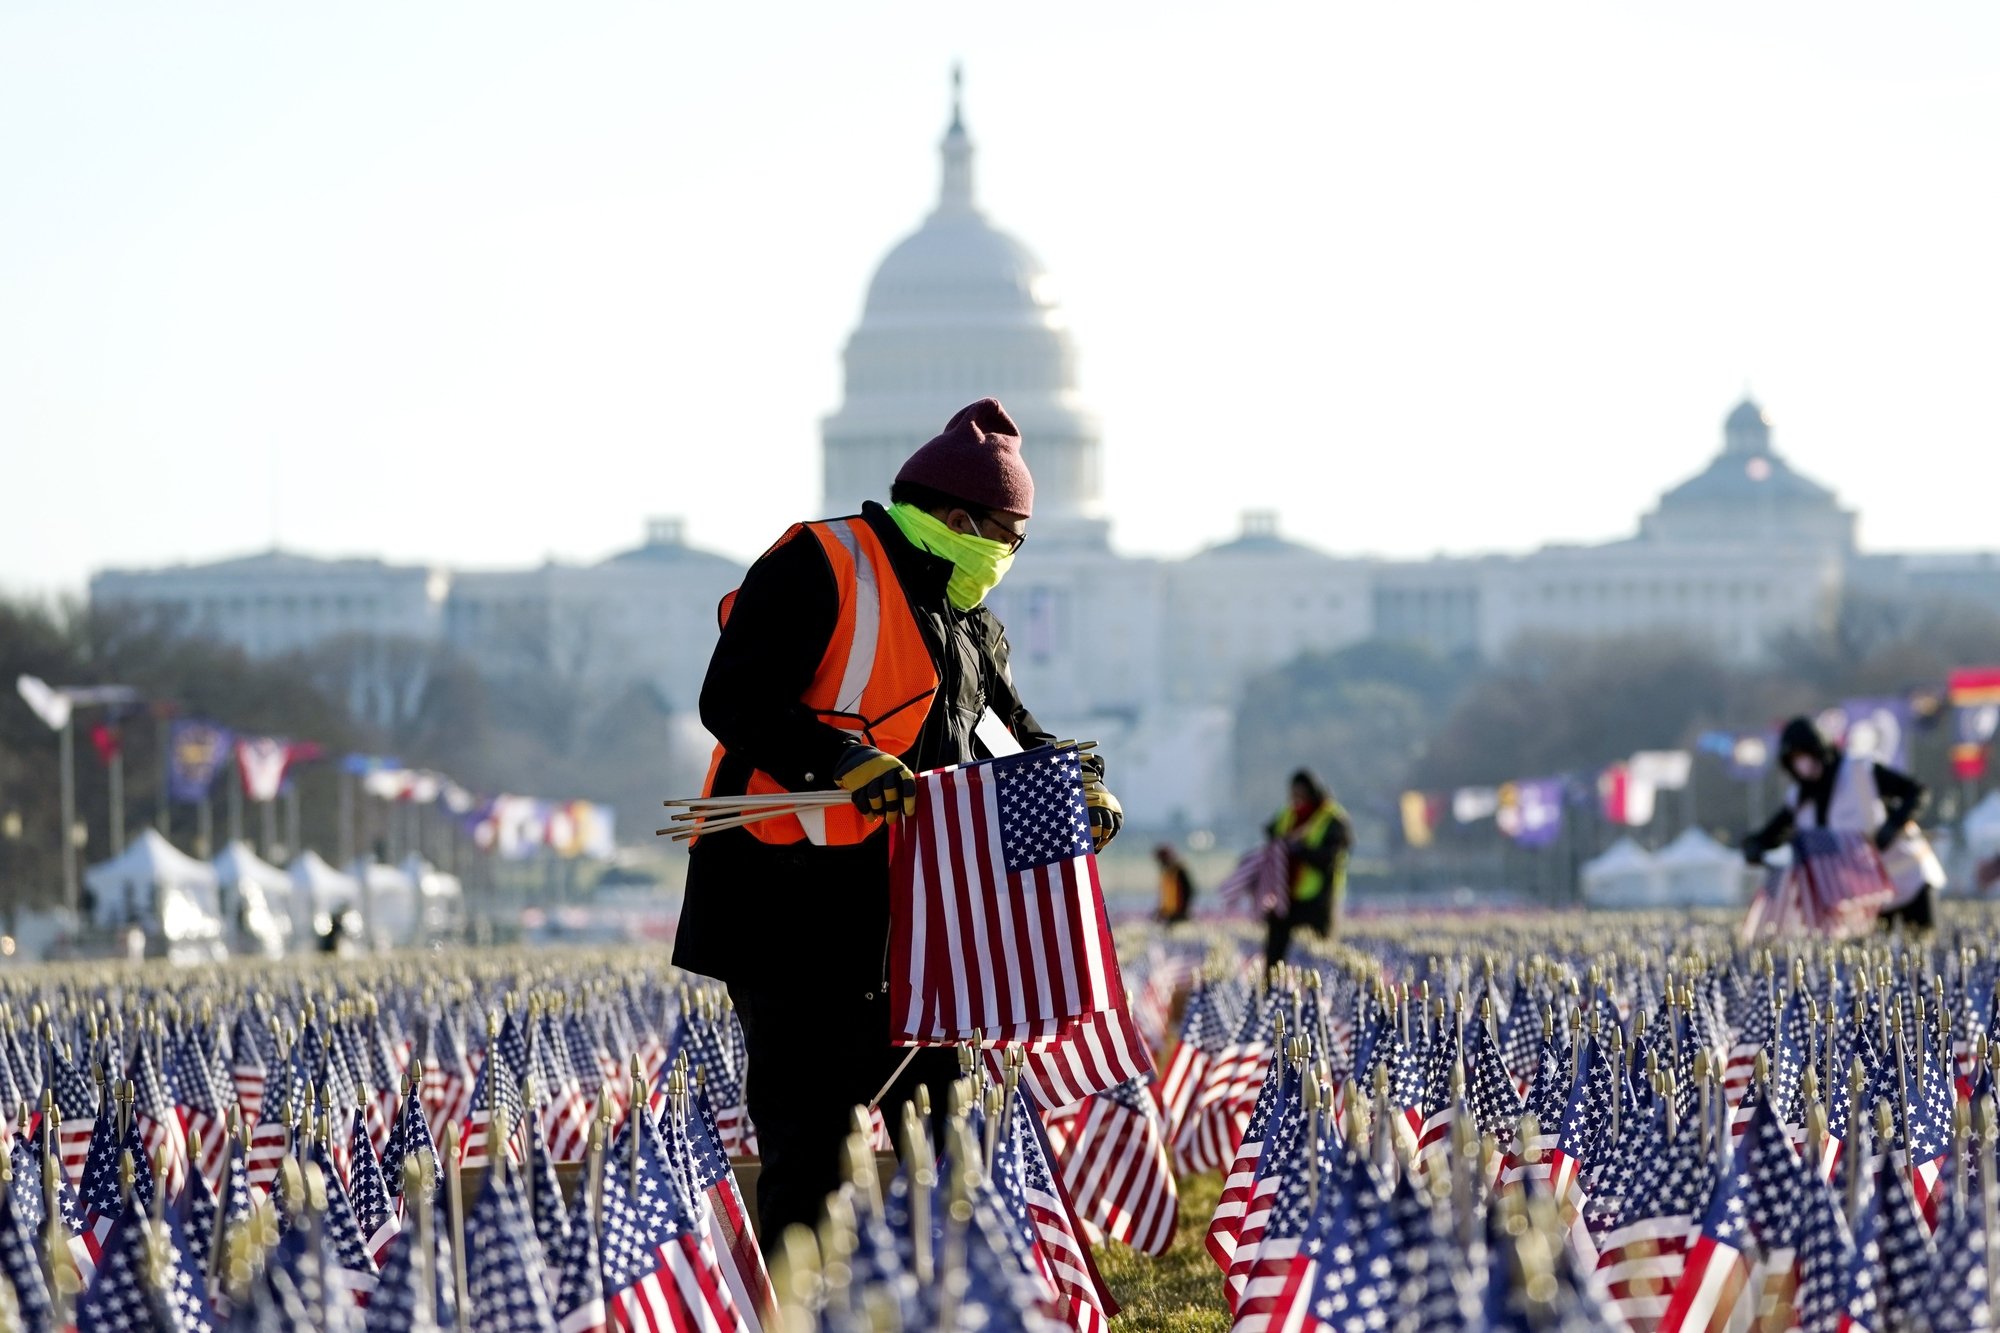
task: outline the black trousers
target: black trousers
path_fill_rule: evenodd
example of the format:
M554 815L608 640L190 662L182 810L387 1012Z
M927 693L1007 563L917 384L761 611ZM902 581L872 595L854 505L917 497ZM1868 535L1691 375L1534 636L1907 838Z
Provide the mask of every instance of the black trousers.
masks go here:
M1878 926L1886 931L1899 922L1907 929L1926 930L1934 928L1936 891L1927 885L1917 896L1907 903L1882 911L1878 916Z
M841 1184L841 1153L856 1105L866 1105L909 1051L888 1044L889 1008L886 994L850 998L833 988L806 1001L790 986L782 993L733 984L729 989L743 1027L748 1053L745 1107L756 1131L761 1163L756 1188L757 1238L766 1255L773 1255L786 1228L795 1224L817 1227L826 1197ZM942 1117L959 1062L955 1049L919 1049L879 1104L893 1140L899 1138L903 1109L921 1084L929 1086L933 1113Z
M1286 912L1266 914L1267 936L1265 954L1267 968L1285 960L1292 935L1297 928L1304 928L1324 939L1331 933L1332 905L1330 892L1323 891L1317 898L1302 902L1296 901L1288 903Z

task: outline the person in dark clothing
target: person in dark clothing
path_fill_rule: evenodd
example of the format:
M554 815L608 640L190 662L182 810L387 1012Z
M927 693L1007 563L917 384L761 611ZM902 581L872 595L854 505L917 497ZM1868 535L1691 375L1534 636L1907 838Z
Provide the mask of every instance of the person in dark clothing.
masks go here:
M1288 894L1284 907L1267 913L1266 964L1272 966L1286 958L1293 930L1302 927L1325 939L1333 933L1335 916L1344 894L1348 853L1352 843L1352 828L1345 811L1313 773L1302 769L1290 779L1290 804L1265 827L1266 836L1283 842L1289 869Z
M1159 898L1154 920L1163 924L1174 924L1186 921L1190 914L1195 891L1189 872L1174 847L1162 843L1154 853L1160 869Z
M896 1073L905 1053L889 1045L889 826L914 810L913 773L989 756L996 741L1032 748L1054 741L1014 690L1004 629L982 602L1025 538L1033 491L1015 427L997 400L971 405L903 465L886 508L870 502L859 516L797 527L755 563L724 607L724 625L700 696L701 717L718 742L710 794L846 789L854 799L809 823L788 818L704 835L693 846L673 962L727 984L749 1048L746 1109L758 1135L762 1165L757 1184L760 1239L768 1252L790 1224L815 1225L825 1198L840 1182L840 1153L854 1110L888 1084L878 1106L892 1129L920 1084L941 1115L958 1062L951 1049L920 1050ZM1086 800L1097 846L1110 841L1122 816L1095 756L1085 756Z
M1786 724L1779 738L1779 764L1794 783L1785 804L1765 825L1746 836L1741 847L1749 864L1761 864L1765 855L1789 842L1798 830L1818 828L1857 833L1872 839L1897 894L1878 916L1884 927L1897 923L1925 930L1934 924L1936 891L1945 883L1941 865L1914 823L1928 795L1923 784L1894 768L1864 759L1851 758L1827 741L1811 718L1797 717Z

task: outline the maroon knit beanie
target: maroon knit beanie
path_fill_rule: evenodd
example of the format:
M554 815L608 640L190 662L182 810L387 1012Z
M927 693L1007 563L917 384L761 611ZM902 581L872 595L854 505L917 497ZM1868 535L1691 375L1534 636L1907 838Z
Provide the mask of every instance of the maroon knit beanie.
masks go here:
M898 483L912 483L988 509L1031 515L1034 483L1021 452L1018 428L997 399L985 398L957 412L941 433L909 456L896 477Z

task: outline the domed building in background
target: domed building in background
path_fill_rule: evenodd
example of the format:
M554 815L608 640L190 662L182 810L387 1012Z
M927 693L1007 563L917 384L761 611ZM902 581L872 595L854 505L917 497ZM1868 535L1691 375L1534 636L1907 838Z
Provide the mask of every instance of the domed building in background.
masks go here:
M1792 469L1771 447L1771 426L1761 407L1747 396L1724 420L1724 448L1706 470L1664 494L1656 510L1642 520L1641 534L1650 540L1685 542L1754 540L1758 542L1815 545L1851 550L1854 544L1855 514L1842 508L1831 491Z
M1077 391L1077 350L1045 270L1027 246L992 224L976 204L973 146L965 126L956 73L951 119L942 142L938 204L920 227L888 252L869 284L861 320L844 349L844 401L823 423L825 510L835 515L856 512L864 500L884 498L900 464L964 404L986 396L1000 397L1021 429L1025 455L1036 481L1036 541L1105 542L1099 428Z

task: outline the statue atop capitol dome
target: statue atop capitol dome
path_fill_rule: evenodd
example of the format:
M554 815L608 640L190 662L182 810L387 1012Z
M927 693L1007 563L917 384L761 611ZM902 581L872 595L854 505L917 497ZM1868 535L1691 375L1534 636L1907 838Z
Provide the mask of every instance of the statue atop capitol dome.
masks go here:
M938 203L919 228L887 253L869 284L861 320L844 348L844 392L841 406L823 421L824 507L828 514L857 513L863 500L883 498L899 465L966 401L998 397L1021 428L1024 453L1037 482L1036 543L1105 545L1109 529L1103 517L1100 430L1077 390L1077 350L1043 266L1026 246L988 221L975 199L972 141L964 124L960 78L954 71L951 119L940 146L941 174Z

